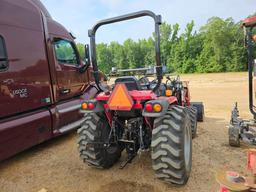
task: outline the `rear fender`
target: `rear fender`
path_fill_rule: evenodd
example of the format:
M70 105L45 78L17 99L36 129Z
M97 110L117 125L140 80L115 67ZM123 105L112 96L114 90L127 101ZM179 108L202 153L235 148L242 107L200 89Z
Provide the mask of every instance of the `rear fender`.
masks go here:
M178 103L177 97L173 96L169 97L161 96L163 97L158 97L159 100L164 100L168 102L170 106L172 104L177 104L177 101Z

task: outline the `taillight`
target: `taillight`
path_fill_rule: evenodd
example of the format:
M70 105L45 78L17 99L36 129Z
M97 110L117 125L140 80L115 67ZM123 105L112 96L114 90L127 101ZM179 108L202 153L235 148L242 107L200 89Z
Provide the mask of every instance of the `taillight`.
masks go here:
M81 107L83 110L87 110L88 108L88 104L86 103L82 103Z
M162 106L159 104L154 104L153 107L154 112L161 112L162 110Z
M162 111L162 105L157 103L153 104L151 103L149 103L145 105L145 111L148 112L154 112L152 113L156 112L157 112L157 113Z
M153 107L152 104L146 104L145 107L146 112L152 112L153 111Z
M88 109L90 110L94 109L94 103L88 103Z
M81 104L81 109L84 110L93 110L95 108L95 104L92 102L85 102Z

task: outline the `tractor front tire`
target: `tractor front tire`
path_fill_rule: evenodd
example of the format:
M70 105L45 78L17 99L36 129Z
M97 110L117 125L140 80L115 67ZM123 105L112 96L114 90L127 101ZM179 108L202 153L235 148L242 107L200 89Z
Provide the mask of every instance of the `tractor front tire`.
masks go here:
M108 168L115 164L121 156L121 152L120 147L116 144L112 144L109 146L104 146L104 143L107 143L108 141L110 130L111 129L108 122L105 117L100 117L95 113L87 113L84 118L85 119L81 126L78 130L79 139L78 140L78 148L80 155L81 159L89 165L98 168Z
M204 121L204 106L202 102L191 102L191 106L197 109L197 121L202 122Z
M188 110L188 111L190 118L191 123L192 139L194 139L196 137L197 133L197 109L195 107L191 106L187 108Z
M152 132L152 140L151 145L152 153L151 153L153 168L156 174L156 177L166 182L178 185L182 185L186 184L190 175L192 163L192 143L191 124L190 117L186 108L179 106L174 106L170 109L169 109L165 116L161 117L155 119L154 124L154 128Z

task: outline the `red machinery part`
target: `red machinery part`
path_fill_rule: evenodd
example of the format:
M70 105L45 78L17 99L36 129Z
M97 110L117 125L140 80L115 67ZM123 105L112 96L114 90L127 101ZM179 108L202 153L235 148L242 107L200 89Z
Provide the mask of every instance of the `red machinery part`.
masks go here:
M216 174L216 179L217 181L220 185L220 192L231 192L235 191L238 192L242 192L255 191L256 187L256 182L255 184L256 178L256 149L249 149L247 153L247 169L252 172L252 176L244 177L245 176L240 176L239 173L238 173L231 171L226 171L228 172L222 171L218 171Z
M249 27L251 26L252 27L256 25L256 16L254 16L243 20L243 22L244 26Z
M219 192L229 192L229 190L223 186L221 186Z
M252 171L253 174L256 175L256 150L254 149L250 149L247 154L247 166L248 170Z
M150 90L138 91L139 90L135 90L131 91L128 91L130 96L131 96L133 100L141 100L139 101L152 100L157 99L157 97L155 93ZM110 96L111 95L107 95L103 92L97 95L96 100L107 101L109 100Z
M250 188L249 186L246 186L243 176L239 176L239 174L235 172L231 171L217 171L216 174L216 179L217 181L220 185L220 192L248 192Z

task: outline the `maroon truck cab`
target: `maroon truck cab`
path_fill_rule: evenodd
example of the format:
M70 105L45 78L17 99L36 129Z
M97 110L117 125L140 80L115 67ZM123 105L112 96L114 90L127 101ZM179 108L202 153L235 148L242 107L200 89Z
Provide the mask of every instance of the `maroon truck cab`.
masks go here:
M91 85L89 67L85 65L79 55L72 35L60 24L53 20L48 12L39 0L0 0L0 161L28 148L49 139L77 128L80 124L82 120L82 116L77 112L80 108L81 98L86 99L93 98L97 92L97 89ZM88 69L81 73L81 67Z

